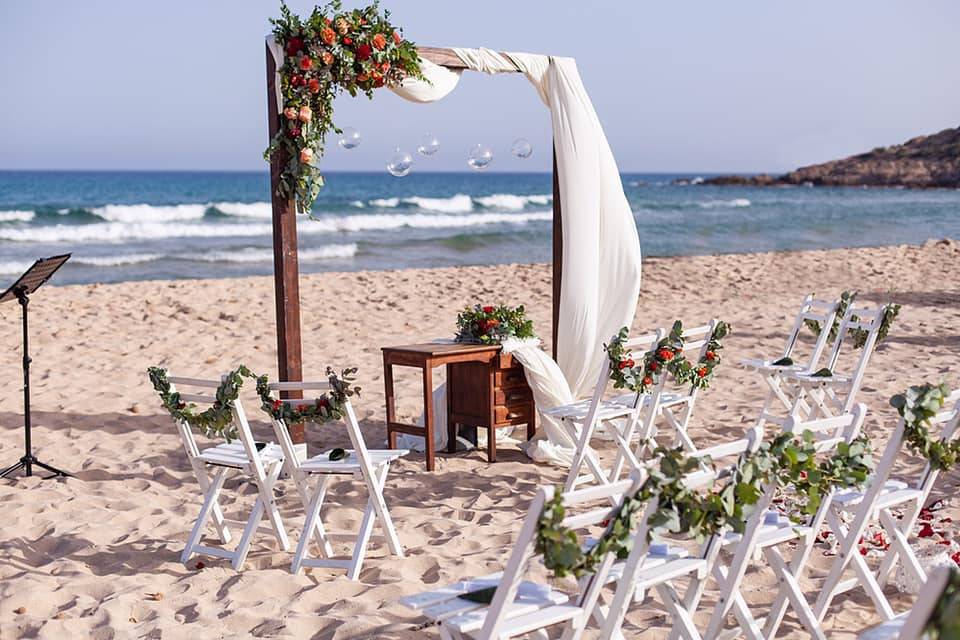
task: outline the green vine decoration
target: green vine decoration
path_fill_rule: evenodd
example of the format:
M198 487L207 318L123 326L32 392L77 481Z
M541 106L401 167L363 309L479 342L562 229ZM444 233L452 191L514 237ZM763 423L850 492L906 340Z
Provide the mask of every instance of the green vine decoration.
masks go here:
M309 212L324 182L316 163L323 154L327 133L332 130L340 134L340 130L333 122L333 100L344 91L355 97L359 92L371 99L376 88L398 86L407 77L423 78L416 45L402 37L399 29L390 23L388 11L381 12L377 2L362 9L342 11L339 0L334 0L322 8L317 6L306 19L293 14L285 4L281 5L281 18L271 20L275 40L285 53L283 62L278 69L283 108L280 127L263 154L268 161L277 154L286 159L280 178L277 195L295 200L298 212Z
M803 496L802 512L814 514L824 498L837 487L863 486L872 471L872 458L868 439L864 435L850 443L840 443L830 458L818 462L814 434L807 430L803 434L782 433L769 442L762 443L757 451L742 454L734 468L724 476L725 484L702 495L686 486L685 476L712 461L687 455L682 448L669 449L659 448L654 452L658 462L641 488L631 496L625 496L623 502L611 515L608 525L594 546L584 552L575 532L563 527L564 509L559 491L545 507L538 523L536 551L543 556L544 565L558 578L570 575L577 577L590 574L607 553L614 553L619 560L629 555L636 517L652 497L658 496L658 508L650 517L650 535L660 532L691 536L700 541L728 530L743 533L753 507L761 498L765 483L774 482L780 488L792 487L797 495Z
M355 379L357 368L344 369L339 376L331 367L327 367L326 374L331 387L330 391L313 400L294 404L274 398L269 386L268 375L257 376L257 392L261 400L261 409L275 420L281 420L287 425L303 423L312 423L321 424L342 419L345 413L345 404L349 397L360 394L361 390L359 386L351 386Z
M952 468L960 457L960 440L936 440L931 437L929 429L931 420L943 406L951 392L945 383L934 385L927 383L922 385L912 386L905 392L891 397L890 403L904 419L904 439L909 449L915 454L924 457L934 470L947 470Z
M605 348L610 364L610 377L616 389L628 389L637 393L646 393L649 388L659 384L661 376L670 374L678 384L689 384L695 388L707 388L713 378L715 369L721 361L720 352L723 348L722 341L732 330L726 322L719 321L710 336L704 353L694 365L683 354L684 340L682 321L676 320L669 334L658 342L654 348L645 354L638 364L625 346L629 336L629 329L624 326Z
M841 295L834 320L828 335L829 344L833 344L838 337L841 322L848 309L858 296L859 292L844 291ZM902 305L890 303L882 308L882 316L880 326L878 330L876 344L880 344L888 337L890 329L894 321L898 316ZM850 332L855 348L862 349L865 345L869 334L866 330L859 328L852 328ZM819 335L821 331L821 325L817 320L804 320L805 326L813 332ZM853 315L854 320L858 319Z
M176 421L184 422L209 437L224 437L228 443L238 436L233 419L233 404L237 400L244 378L253 378L257 377L245 366L241 365L227 374L216 391L215 400L210 407L198 412L195 404L182 401L180 393L172 390L171 384L168 379L167 370L159 367L150 367L147 373L154 388L158 393L164 407Z

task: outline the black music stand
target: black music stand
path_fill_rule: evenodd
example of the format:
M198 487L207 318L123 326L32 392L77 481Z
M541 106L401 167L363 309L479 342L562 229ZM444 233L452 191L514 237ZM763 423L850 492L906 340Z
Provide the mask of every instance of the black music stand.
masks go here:
M31 360L28 353L28 310L29 296L41 286L69 259L71 254L66 254L38 260L12 285L0 295L0 304L9 300L17 300L22 308L23 347L24 405L25 455L16 463L0 472L0 478L4 478L22 468L27 476L32 476L32 466L37 466L51 472L56 476L69 476L70 474L40 461L32 453L29 372Z

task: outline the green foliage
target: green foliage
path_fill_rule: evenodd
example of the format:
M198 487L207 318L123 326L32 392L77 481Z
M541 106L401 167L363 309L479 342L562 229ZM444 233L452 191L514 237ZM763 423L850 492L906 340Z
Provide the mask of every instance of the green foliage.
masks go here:
M711 335L704 353L695 365L688 360L683 351L685 341L681 320L676 320L667 336L660 340L655 347L644 355L642 362L638 364L625 346L629 335L628 327L623 327L605 348L610 362L610 377L617 389L625 388L638 393L646 393L649 388L660 383L661 376L670 374L678 384L689 384L696 388L707 388L713 378L714 371L721 361L720 351L724 348L721 342L732 330L726 322L718 322Z
M659 532L691 536L700 541L729 530L743 533L748 519L768 486L772 483L781 488L792 486L803 501L801 509L807 515L815 513L825 497L830 496L835 488L861 486L871 474L872 462L869 442L864 435L850 443L840 443L828 459L819 461L813 432L806 431L801 435L782 433L769 442L761 443L757 450L743 453L732 470L718 475L724 478L724 483L703 494L689 488L685 480L688 475L713 464L709 458L689 456L680 448L658 448L654 453L658 462L640 489L631 496L625 496L622 503L612 514L608 525L596 544L585 552L580 545L576 533L562 526L564 511L561 494L557 492L545 506L538 522L536 552L542 554L544 565L557 577L572 575L578 577L592 573L605 555L613 552L620 560L629 555L637 516L649 500L657 498L657 508L649 518L650 535Z
M285 4L281 5L281 18L271 19L275 39L286 55L279 69L280 85L276 90L282 95L281 126L263 155L268 161L281 151L287 160L281 174L278 196L295 199L298 212L308 212L324 183L316 163L323 154L327 132L339 130L333 122L333 100L344 90L352 96L362 93L371 99L375 88L398 85L407 77L423 78L416 46L401 37L400 32L389 20L389 12L380 12L377 1L362 9L343 11L339 0L334 0L323 7L316 7L306 19L293 14Z
M463 343L498 344L507 338L513 338L526 339L535 337L532 320L527 319L524 306L510 307L503 305L494 306L490 305L484 306L478 304L473 307L466 307L458 314L455 341Z
M935 385L927 383L922 385L912 386L905 392L891 397L890 403L904 419L904 439L912 452L925 458L933 469L947 470L954 466L960 456L960 440L934 440L930 434L931 420L943 406L946 399L951 393L945 382Z
M849 307L856 299L858 292L844 291L841 296L834 321L829 333L829 343L834 343L838 336L841 322ZM881 324L878 330L876 344L882 343L888 336L890 328L900 312L901 305L892 303L884 306L882 312ZM850 330L855 348L862 349L865 345L869 334L866 330L857 327ZM804 321L806 327L816 334L820 334L821 326L818 321L808 319ZM852 320L857 320L855 315Z
M150 367L147 373L154 388L158 393L163 405L175 420L183 422L196 429L208 437L224 437L228 443L237 436L236 426L233 420L233 404L238 397L244 378L255 378L254 374L244 365L240 365L223 379L215 394L216 399L207 410L198 412L195 404L182 402L180 392L173 391L165 369L158 367Z
M281 420L287 425L303 423L312 423L321 424L342 419L345 412L345 403L349 397L360 394L360 387L351 385L355 380L356 368L346 368L338 376L330 366L325 370L332 390L315 399L294 404L274 398L270 389L268 375L257 376L257 391L261 401L261 409L275 420Z

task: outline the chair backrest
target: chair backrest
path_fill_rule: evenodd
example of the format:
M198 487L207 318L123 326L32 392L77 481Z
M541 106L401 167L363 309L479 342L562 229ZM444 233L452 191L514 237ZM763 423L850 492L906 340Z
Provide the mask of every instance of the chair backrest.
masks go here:
M219 380L172 376L168 376L172 391L179 392L182 402L199 406L212 405L217 402L216 391L220 386L225 376ZM258 477L263 477L264 470L254 438L241 403L237 400L233 404L231 410L233 418L233 425L237 431L238 438L251 467ZM193 465L195 458L201 454L193 433L189 425L182 421L177 421L178 430L186 452ZM195 391L183 391L180 387L197 388L207 393Z
M860 386L865 371L876 345L879 331L884 315L883 307L871 308L852 303L847 309L841 321L833 347L825 365L834 375L838 374L837 368L840 364L840 358L846 344L852 349L856 332L866 331L866 340L854 365L848 374L851 381L851 392L847 397L853 399ZM850 406L843 409L849 410Z
M830 301L817 299L811 294L805 297L802 302L793 326L785 344L781 357L792 357L800 335L808 321L817 323L820 328L807 363L803 367L808 370L814 370L828 342L830 331L834 323L838 307L838 301Z
M347 427L347 431L357 460L368 477L373 477L373 468L370 455L365 443L355 412L348 398L344 402L344 421ZM275 434L283 450L286 459L291 469L298 469L301 463L295 453L295 449L287 427L283 420L271 418ZM305 381L301 382L280 382L270 383L267 387L273 392L296 391L314 391L321 395L332 391L329 382ZM279 400L294 407L305 404L313 404L316 400L308 399L287 399Z
M479 638L498 638L507 619L508 610L515 598L530 561L535 552L537 527L545 504L554 498L555 490L549 486L540 488L532 501L487 613ZM579 505L608 500L616 496L632 495L640 488L646 478L644 472L635 472L629 479L609 484L570 491L562 494L562 503L566 511ZM575 603L588 615L596 603L615 558L611 553L600 562L596 572L581 590ZM612 507L608 504L564 517L561 525L572 530L584 529L611 519L619 509L620 503Z

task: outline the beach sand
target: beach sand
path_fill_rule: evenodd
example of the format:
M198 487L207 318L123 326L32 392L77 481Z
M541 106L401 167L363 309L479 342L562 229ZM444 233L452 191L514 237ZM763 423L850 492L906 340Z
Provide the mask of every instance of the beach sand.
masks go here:
M372 549L358 582L348 582L340 571L314 570L296 577L288 572L290 557L265 536L255 537L246 569L238 574L224 560L202 557L183 565L178 558L200 505L200 495L170 417L163 410L144 373L149 365L162 365L181 375L216 376L242 362L257 371L275 372L273 279L261 277L225 280L163 281L44 288L31 302L35 449L42 459L74 472L77 478L44 481L36 477L0 483L0 638L223 637L438 638L421 617L398 604L399 597L501 569L536 486L562 480L564 470L532 463L516 449L504 449L493 466L478 452L439 456L437 472L426 473L419 453L398 462L384 492L408 557L390 558L381 543ZM960 243L933 240L923 246L647 259L634 330L650 330L679 318L692 326L715 316L734 326L715 384L701 396L690 432L702 445L734 438L754 420L765 393L759 377L736 366L738 359L773 355L780 349L801 298L810 292L834 297L844 289L860 289L863 299L904 305L891 335L874 356L860 397L870 408L866 428L880 451L895 420L887 399L910 384L944 378L956 386L960 345ZM549 345L550 267L544 264L423 270L315 274L302 277L303 360L306 377L321 377L326 365L359 367L363 394L357 405L369 446L382 447L385 437L380 346L452 336L457 310L470 303L525 303L541 336ZM22 453L19 307L6 303L0 315L0 465L12 464ZM847 639L878 619L862 590L841 598L825 622L829 635ZM336 528L356 528L366 496L357 482L334 483L325 520ZM670 626L657 604L631 610L626 637L660 638ZM245 519L254 498L250 486L232 480L225 491L227 518ZM291 483L283 482L279 502L294 544L299 536L303 513ZM419 412L417 374L403 371L398 380L400 414L410 419ZM343 428L331 425L308 429L311 452L348 442ZM746 589L748 599L762 604L772 599L773 573L765 569L751 573ZM817 550L807 588L812 593L830 564ZM938 483L936 496L953 496L960 476L951 472ZM249 387L242 396L252 418L259 415ZM784 633L805 637L792 615ZM904 455L903 470L917 470L918 462ZM258 420L254 430L270 439L269 427ZM906 608L910 598L896 597L896 607Z

